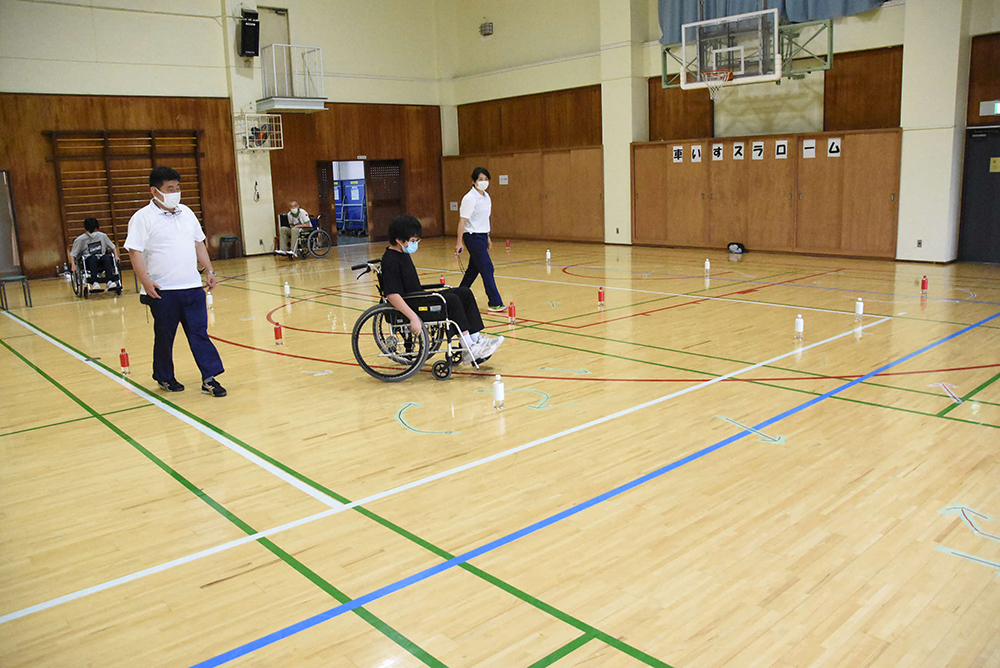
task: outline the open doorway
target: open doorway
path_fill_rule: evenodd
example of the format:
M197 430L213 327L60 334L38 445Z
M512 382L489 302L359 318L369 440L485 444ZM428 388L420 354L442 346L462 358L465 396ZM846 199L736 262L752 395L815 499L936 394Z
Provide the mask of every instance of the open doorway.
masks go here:
M403 160L353 160L345 161L319 162L318 167L320 207L323 212L330 211L336 227L339 245L353 244L387 240L389 224L394 217L406 211Z

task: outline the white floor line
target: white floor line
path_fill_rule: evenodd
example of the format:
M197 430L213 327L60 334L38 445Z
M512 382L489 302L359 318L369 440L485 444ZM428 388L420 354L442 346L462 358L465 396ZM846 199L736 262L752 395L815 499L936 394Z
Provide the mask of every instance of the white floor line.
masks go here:
M4 311L8 318L42 338L138 396L153 404L162 410L212 439L271 474L324 504L335 509L343 506L340 502L280 469L217 431L195 420L167 404L150 392L128 382L118 375L87 359L27 322L19 319Z
M504 451L393 488L325 511L156 566L32 606L0 617L0 624L130 582L240 546L360 506L369 504L481 466L578 432L588 429L746 373L808 350L855 334L856 328L809 345L798 347L792 351L665 395L660 397ZM866 329L890 321L887 316L860 327ZM80 357L46 335L36 332L75 357Z

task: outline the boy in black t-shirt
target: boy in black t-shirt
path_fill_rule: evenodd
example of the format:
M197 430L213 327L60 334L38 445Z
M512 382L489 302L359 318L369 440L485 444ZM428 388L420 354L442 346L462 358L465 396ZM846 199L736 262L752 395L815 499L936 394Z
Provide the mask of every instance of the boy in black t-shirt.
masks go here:
M410 255L416 252L422 233L422 226L415 217L405 214L395 217L389 228L390 245L382 256L381 267L381 279L383 291L389 303L409 319L411 331L419 335L423 322L406 301L404 296L421 291L421 283ZM470 365L473 357L478 361L489 358L504 341L504 337L487 337L480 334L483 324L474 295L470 289L460 287L440 290L447 303L449 318L458 325L464 346L469 352L463 354L463 361Z

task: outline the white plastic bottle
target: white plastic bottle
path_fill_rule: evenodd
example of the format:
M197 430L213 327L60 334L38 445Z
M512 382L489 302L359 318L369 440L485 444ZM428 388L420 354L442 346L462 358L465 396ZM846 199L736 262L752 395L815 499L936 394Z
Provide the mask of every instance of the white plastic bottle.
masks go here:
M856 322L861 322L863 318L864 310L864 306L862 298L857 298L855 306L855 318Z
M550 262L551 258L551 253L549 249L547 249L546 252L545 256L545 260L547 264Z
M206 295L206 303L208 310L214 310L214 299L212 293L208 292Z
M794 336L795 340L803 340L804 336L804 321L803 317L800 313L795 319L794 332L795 332Z
M706 257L704 264L704 272L707 276L710 272L711 267L710 263L710 260Z
M284 295L287 297L291 296L290 295L290 286L287 280L284 284Z
M493 384L493 405L496 410L502 410L504 407L504 385L500 375L498 373Z

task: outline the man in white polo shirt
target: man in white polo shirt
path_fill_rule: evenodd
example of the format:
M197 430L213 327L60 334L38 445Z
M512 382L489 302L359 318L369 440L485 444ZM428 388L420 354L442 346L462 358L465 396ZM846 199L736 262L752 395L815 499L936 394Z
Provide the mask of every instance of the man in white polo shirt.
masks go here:
M208 336L206 299L197 263L205 267L209 291L215 287L217 280L204 242L206 238L194 213L180 202L180 174L171 168L161 166L152 170L149 181L152 201L133 215L129 222L125 248L129 251L132 264L142 285L140 300L150 307L154 321L153 378L162 389L173 392L183 391L184 386L175 379L172 355L173 344L178 324L182 325L202 377L202 392L217 397L226 396L227 392L214 378L225 371L220 356Z

